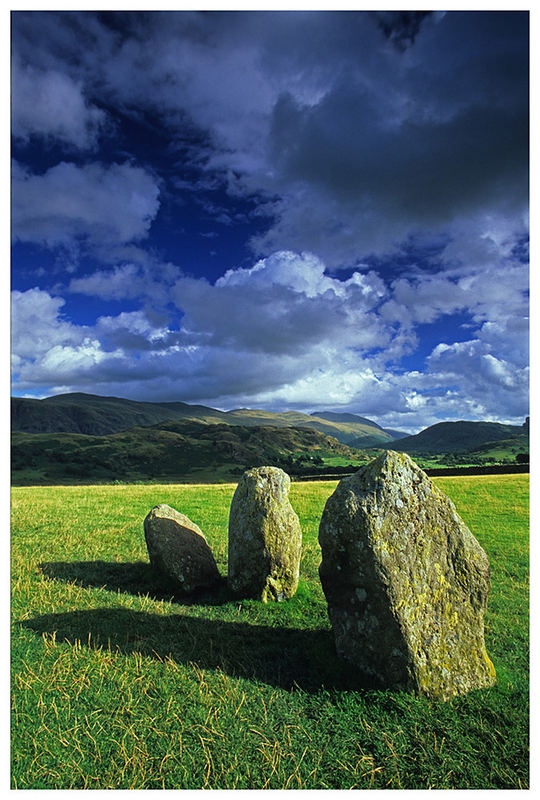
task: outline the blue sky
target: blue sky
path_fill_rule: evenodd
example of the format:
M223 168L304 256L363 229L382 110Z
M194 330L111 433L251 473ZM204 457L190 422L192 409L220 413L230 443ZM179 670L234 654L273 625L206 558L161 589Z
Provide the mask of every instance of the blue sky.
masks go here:
M413 432L444 419L490 419L520 424L528 413L528 12L245 11L101 12L12 12L12 291L13 395L35 397L77 391L147 400L202 403L219 407L353 411L388 426Z

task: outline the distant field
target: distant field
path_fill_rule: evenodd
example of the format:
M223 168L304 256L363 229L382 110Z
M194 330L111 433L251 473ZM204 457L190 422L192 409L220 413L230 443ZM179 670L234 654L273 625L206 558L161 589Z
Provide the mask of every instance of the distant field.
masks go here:
M285 789L449 789L527 788L528 781L528 475L436 478L490 557L492 586L486 619L486 644L499 676L496 687L440 704L400 692L382 692L357 685L350 670L337 661L317 572L320 556L317 533L323 506L337 482L293 483L290 498L301 519L304 541L300 588L288 603L268 605L231 599L224 584L213 592L187 601L167 596L149 568L142 527L144 516L157 502L169 503L200 525L215 553L221 575L226 576L228 509L235 485L138 485L13 488L12 496L12 788L25 789Z

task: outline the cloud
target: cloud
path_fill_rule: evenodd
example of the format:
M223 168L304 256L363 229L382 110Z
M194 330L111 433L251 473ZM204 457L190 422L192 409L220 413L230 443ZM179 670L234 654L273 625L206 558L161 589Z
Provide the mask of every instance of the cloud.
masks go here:
M378 11L373 12L379 25L386 36L398 50L403 51L410 45L414 44L415 39L425 18L430 16L433 12L425 11L415 11L411 12L405 11Z
M216 283L216 288L248 286L257 290L277 285L291 289L310 298L330 292L334 296L342 298L352 292L362 299L363 308L375 305L386 292L384 282L373 272L366 274L356 272L347 280L336 279L327 275L325 264L315 255L309 252L297 253L289 251L279 251L264 259L259 260L252 268L246 269L241 268L228 270Z
M33 380L40 382L47 383L72 380L74 375L82 373L87 374L97 368L103 363L112 360L115 356L103 352L99 341L91 339L84 339L78 346L64 345L56 345L50 348L38 364L32 365L32 372ZM20 371L20 377L23 381L28 367L23 366Z
M16 138L81 149L94 147L106 121L100 109L143 123L151 118L169 140L162 179L129 161L109 165L62 162L38 174L14 164L13 231L18 241L64 248L76 256L78 247L93 256L60 292L16 295L16 312L42 332L44 342L33 355L22 325L17 335L24 387L44 387L58 365L63 386L158 399L204 400L217 405L265 403L317 407L322 404L381 416L388 425L407 427L439 419L490 414L516 419L526 412L527 286L524 246L528 232L528 92L527 13L451 12L445 14L341 12L14 13L15 86L22 102L13 109ZM222 199L226 190L241 211L243 199L268 226L252 239L253 267L228 269L215 283L187 276L150 250L165 226L161 205L181 191L224 224L235 221ZM128 304L129 313L105 316L86 328L69 321L70 301L74 294ZM427 363L411 371L402 357L413 353L426 332ZM438 325L458 315L465 328Z
M85 99L83 88L80 82L76 82L63 72L55 70L38 70L29 65L23 66L15 57L12 72L12 133L18 139L27 141L33 136L38 136L53 142L58 140L77 149L84 150L94 148L100 132L107 123L106 113Z
M499 320L512 321L517 317L527 319L528 311L528 269L525 265L502 261L491 265L489 269L462 274L448 275L444 270L441 274L425 275L397 279L391 283L392 290L391 298L380 310L386 320L394 319L406 325L434 322L444 315L450 315L466 310L474 323Z
M149 315L143 310L128 312L122 312L116 316L100 316L96 322L95 331L105 350L110 351L121 351L127 356L132 353L137 358L140 353L149 352L158 353L175 347L182 339L181 335L168 329L166 325L166 317L164 317L162 323L156 318L156 314Z
M479 234L486 208L517 223L527 205L528 143L528 54L525 47L528 19L526 12L456 12L426 15L422 12L307 12L117 13L113 16L51 12L41 15L20 13L14 16L16 50L22 60L33 62L43 73L59 72L84 92L129 113L151 113L167 126L172 143L185 144L187 128L199 134L190 156L199 174L194 180L220 181L231 193L268 199L264 209L274 217L266 232L253 238L254 251L263 257L276 250L313 251L331 268L354 265L372 253L390 253L414 232L422 237L441 230L453 232L465 220L477 218ZM37 19L46 33L38 44L34 39Z
M527 366L518 367L491 353L486 341L473 340L450 345L439 344L428 359L430 373L437 378L441 386L458 385L469 401L476 403L482 418L497 419L502 406L510 417L524 415L524 409L528 409L529 397L529 370Z
M521 27L527 25L527 15L474 15L448 14L437 24L424 24L412 47L404 54L377 46L375 36L367 54L350 60L350 71L339 76L315 105L305 105L285 91L279 96L273 108L269 140L274 188L280 197L274 205L276 221L269 231L254 241L259 250L277 246L301 249L308 246L336 267L370 253L389 252L412 233L425 235L440 230L453 230L463 220L485 215L486 210L519 220L528 202L528 131L527 56L519 37ZM516 82L513 89L508 86L510 74Z
M54 246L71 243L77 240L96 246L115 245L139 240L145 237L159 209L159 189L156 179L142 168L127 163L106 166L96 163L80 167L73 163L61 162L42 174L31 174L16 162L13 166L12 195L12 229L15 239L24 242L36 242Z
M69 302L36 289L14 293L14 351L17 356L16 391L51 389L77 390L156 400L179 399L227 408L243 405L310 410L339 408L365 414L388 426L412 430L448 418L495 418L517 421L527 413L527 306L516 264L505 282L503 271L493 276L490 320L484 320L478 275L468 275L466 288L444 276L428 275L386 283L378 274L354 272L348 279L327 276L323 262L312 254L280 251L248 268L230 270L213 285L202 279L176 277L173 268L160 288L157 276L147 295L136 296L140 309L100 317L93 326L79 326L68 321ZM402 368L399 358L416 347L416 325L432 325L436 336L438 322L458 310L468 321L468 341L438 340L422 372ZM144 288L134 264L88 277L84 286L72 280L72 287L112 298L122 295L120 286ZM163 305L159 313L151 296L166 298L176 307ZM408 315L392 313L408 306Z
M212 286L206 281L184 278L176 282L170 296L184 313L183 328L213 346L235 347L242 351L285 354L292 348L299 355L322 343L332 342L334 347L341 345L363 349L379 348L389 343L390 337L372 312L385 290L378 276L356 273L346 282L324 276L324 264L313 255L280 252L260 261L251 269L230 270Z
M182 275L181 270L173 264L161 262L148 256L138 263L129 262L118 264L111 269L96 270L85 276L71 279L68 288L69 292L95 297L108 301L114 300L118 301L142 298L153 304L155 308L165 305L170 301L169 292L171 287Z
M98 270L84 277L74 278L70 281L69 288L70 292L92 296L107 300L122 300L135 298L148 291L144 283L144 276L138 265L127 263L119 266L112 270Z
M12 292L12 351L15 358L20 359L28 358L32 359L44 356L50 348L59 345L77 343L84 338L84 329L62 318L61 311L66 301L60 297L53 297L49 293L38 288L33 288L24 292L16 291Z

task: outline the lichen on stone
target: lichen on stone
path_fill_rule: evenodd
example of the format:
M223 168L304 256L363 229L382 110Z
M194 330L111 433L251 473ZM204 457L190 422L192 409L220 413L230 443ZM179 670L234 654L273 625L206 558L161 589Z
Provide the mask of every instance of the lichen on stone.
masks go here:
M490 582L488 557L458 514L453 504L407 455L389 451L353 475L342 480L325 506L319 532L322 555L320 573L338 653L383 685L413 689L434 698L444 699L492 684L495 679L494 668L485 651L483 622Z
M264 602L286 600L293 596L298 586L302 538L300 522L289 501L290 477L282 470L275 467L258 467L245 472L238 485L231 504L229 522L228 557L228 582L232 591L241 596L257 598Z

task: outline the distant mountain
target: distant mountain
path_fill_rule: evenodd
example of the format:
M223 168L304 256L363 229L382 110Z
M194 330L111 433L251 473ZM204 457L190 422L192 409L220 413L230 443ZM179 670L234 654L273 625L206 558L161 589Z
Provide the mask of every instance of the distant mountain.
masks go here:
M221 421L222 412L203 406L192 406L182 402L160 403L133 401L125 399L80 393L72 393L49 397L42 400L15 397L11 399L11 416L12 430L36 433L66 432L100 436L125 430L135 426L153 425L166 420L170 420L195 417L209 421Z
M528 430L523 426L506 425L501 423L485 422L458 421L438 423L425 429L418 434L399 439L398 443L384 445L388 449L392 449L410 453L451 453L466 452L481 449L486 450L491 448L485 446L509 440L528 445Z
M390 435L395 439L401 439L407 437L409 437L409 434L405 432L392 429L388 428L383 428L384 431Z
M355 423L372 426L382 430L381 426L371 420L352 413L342 412L323 411L321 412L313 412L311 416L328 420L335 422Z
M382 427L375 422L367 418L352 413L342 412L323 411L321 412L313 412L311 416L328 420L333 422L342 423L352 423L365 426L373 427L386 434L392 439L399 439L410 435L404 432ZM352 440L349 444L352 444Z
M303 456L306 462L325 456L342 456L352 460L358 455L335 439L305 428L246 427L223 424L207 424L190 420L177 420L146 427L135 427L126 431L99 436L59 432L30 434L18 431L12 433L12 483L77 481L92 482L119 480L202 480L206 481L233 480L247 467L265 465L282 466L286 471L293 460Z
M36 434L62 432L101 436L126 430L136 426L155 425L168 420L190 419L210 424L223 424L247 426L305 427L336 438L343 443L356 447L375 447L391 441L396 437L394 432L388 432L372 421L357 415L326 412L321 415L311 415L293 411L278 413L257 409L237 409L226 412L200 405L192 405L181 402L145 402L80 393L73 393L50 397L42 400L19 398L12 398L12 430Z
M393 440L392 436L387 433L374 422L352 414L353 421L336 420L318 416L292 411L277 413L260 410L238 409L226 413L226 420L231 424L258 425L271 425L280 427L299 426L314 429L326 435L333 436L343 443L355 448L374 447Z

